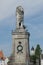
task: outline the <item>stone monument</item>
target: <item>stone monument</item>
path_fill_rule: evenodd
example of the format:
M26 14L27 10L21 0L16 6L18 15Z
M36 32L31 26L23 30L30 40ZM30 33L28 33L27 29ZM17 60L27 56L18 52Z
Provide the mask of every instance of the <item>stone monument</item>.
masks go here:
M15 31L12 31L12 54L11 55L9 64L12 65L29 65L30 59L30 54L29 43L29 39L30 33L26 31L26 28L24 24L24 9L20 6L19 5L16 9L16 27Z

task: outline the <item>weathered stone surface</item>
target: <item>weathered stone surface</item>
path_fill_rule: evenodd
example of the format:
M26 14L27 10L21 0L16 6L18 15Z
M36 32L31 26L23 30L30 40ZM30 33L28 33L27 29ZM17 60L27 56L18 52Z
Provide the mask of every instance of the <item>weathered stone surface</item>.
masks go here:
M24 24L23 20L24 18L24 11L22 7L20 5L18 8L17 6L16 13L17 20L16 23L16 27L15 31L12 32L12 54L10 58L11 58L9 63L12 65L29 65L29 64L30 60L29 62L30 58L29 55L30 55L29 42L29 38L30 34L27 32L23 26ZM21 23L21 25L18 24Z
M19 5L16 9L16 21L17 19L16 24L16 28L22 28L23 27L24 15L24 9L20 6Z

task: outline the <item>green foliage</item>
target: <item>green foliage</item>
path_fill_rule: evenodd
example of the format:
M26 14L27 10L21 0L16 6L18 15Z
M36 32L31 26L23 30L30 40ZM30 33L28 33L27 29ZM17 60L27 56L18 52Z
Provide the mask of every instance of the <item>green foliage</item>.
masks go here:
M31 62L33 62L33 65L36 65L36 57L37 56L34 55L30 56Z
M32 59L33 65L36 65L36 60L39 59L40 60L40 56L42 51L39 44L38 43L35 50L35 54L31 56L30 57L31 61ZM40 62L41 61L39 61L39 62Z
M32 62L36 63L36 56L34 55L32 56L31 57Z
M39 57L42 51L39 44L36 46L35 53L36 58L40 58Z

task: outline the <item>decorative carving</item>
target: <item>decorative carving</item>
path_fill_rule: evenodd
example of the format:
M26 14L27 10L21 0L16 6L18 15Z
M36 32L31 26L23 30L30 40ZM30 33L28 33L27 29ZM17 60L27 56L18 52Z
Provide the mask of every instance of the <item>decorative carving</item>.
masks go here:
M16 13L17 21L22 22L24 18L24 9L20 6L19 5L16 9Z
M16 53L22 52L20 53L24 53L21 51L23 50L23 46L22 46L20 41L18 47L17 45L17 50L18 52Z
M22 54L23 52L22 53L23 48L22 45L18 45L17 48L18 52L17 53L21 52Z

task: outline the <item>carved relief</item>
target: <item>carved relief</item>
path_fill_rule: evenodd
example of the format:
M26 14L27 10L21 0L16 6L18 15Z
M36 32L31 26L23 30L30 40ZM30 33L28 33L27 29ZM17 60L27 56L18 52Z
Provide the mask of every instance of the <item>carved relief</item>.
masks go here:
M24 9L20 6L19 5L16 9L16 13L17 21L18 21L22 22L24 18Z

